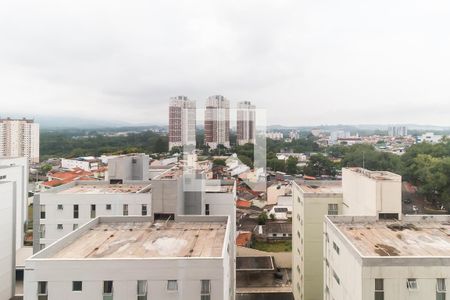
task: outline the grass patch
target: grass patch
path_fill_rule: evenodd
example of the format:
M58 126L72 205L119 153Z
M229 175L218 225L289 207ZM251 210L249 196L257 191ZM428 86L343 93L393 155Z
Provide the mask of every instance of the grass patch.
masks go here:
M253 247L252 248L263 251L270 252L291 252L292 250L292 241L282 241L269 243L267 242L254 241L253 243Z

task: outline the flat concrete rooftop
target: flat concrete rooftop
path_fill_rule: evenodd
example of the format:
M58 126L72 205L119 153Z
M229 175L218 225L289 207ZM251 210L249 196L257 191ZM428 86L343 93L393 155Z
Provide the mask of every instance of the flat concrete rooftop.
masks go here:
M352 167L354 168L346 168L348 169L363 176L373 179L378 180L386 180L397 181L401 180L401 176L397 174L391 172L385 171L373 171L362 168L356 167Z
M88 231L64 248L50 256L51 258L62 259L78 259L89 258L93 259L128 258L185 257L221 257L226 231L226 222L194 222L157 221L153 222L116 222L100 223L94 226Z
M333 222L337 227L351 242L363 256L437 256L441 257L450 256L450 223L437 221L429 222L418 222L380 221L368 222L346 223Z
M335 181L319 181L309 180L307 181L303 180L299 180L295 182L297 183L297 184L304 193L321 194L342 194L342 182L337 180Z
M143 192L149 192L150 190L149 186L150 182L148 183L119 184L77 184L73 186L68 187L67 189L63 189L57 192L60 194L125 194Z

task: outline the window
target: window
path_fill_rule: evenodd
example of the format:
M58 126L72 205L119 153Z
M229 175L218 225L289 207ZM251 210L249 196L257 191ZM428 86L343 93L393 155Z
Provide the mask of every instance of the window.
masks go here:
M72 291L82 291L82 281L73 281L72 284Z
M76 230L78 228L78 224L73 224L73 230Z
M96 216L96 206L95 204L91 204L90 216L91 218L95 218Z
M141 212L142 216L146 216L147 214L147 206L146 204L142 204L141 208Z
M128 204L123 204L123 216L127 216L128 214Z
M410 290L416 290L418 289L417 280L415 279L410 279L412 278L408 279L407 280L407 288Z
M436 295L436 300L445 300L446 298L446 286L445 279L443 278L439 278L438 280L437 278Z
M177 280L168 280L167 285L167 290L170 291L177 291L178 289L178 285Z
M62 230L63 228L63 224L57 224L57 228L58 230Z
M333 242L333 247L337 254L341 253L340 252L340 249L339 248L335 242Z
M73 217L74 219L78 219L79 217L79 205L75 204L74 206L73 204Z
M40 238L45 238L45 233L46 231L45 224L40 224L39 232L40 234Z
M328 215L338 215L338 204L328 204Z
M376 300L384 300L384 279L375 279L375 283L374 298Z
M106 204L106 210L111 210L111 204Z
M205 215L210 215L210 205L209 204L205 204Z
M113 281L104 281L103 286L103 300L112 300L113 298Z
M140 279L137 283L137 299L140 300L146 300L147 298L147 281L141 280Z
M63 210L63 205L62 204L58 204L57 207L58 210Z
M201 300L210 300L211 298L211 289L210 280L201 280Z
M333 271L333 276L337 283L340 285L340 279L337 274Z
M40 217L41 219L45 219L46 217L46 212L45 205L40 205Z
M5 179L6 179L7 176L5 175L1 175L0 178L0 180Z
M41 281L39 281L38 284L38 289L37 293L38 297L38 300L47 300L48 298L48 289L47 282Z

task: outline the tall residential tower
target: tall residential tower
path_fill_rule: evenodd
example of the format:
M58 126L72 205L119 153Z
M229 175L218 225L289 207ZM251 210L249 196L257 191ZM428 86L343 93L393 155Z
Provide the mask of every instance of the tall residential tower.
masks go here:
M248 143L255 144L255 106L249 101L238 102L237 117L237 141L238 145L243 145Z
M19 157L23 156L27 157L30 163L39 163L39 125L30 119L14 119L8 118L6 119L0 119L0 157Z
M206 101L205 108L205 144L214 149L218 147L218 145L222 145L228 148L230 147L230 110L229 112L230 105L229 100L219 94L214 96L210 96Z
M195 101L190 100L185 96L179 96L170 98L169 115L169 150L175 147L180 147L191 146L195 147L196 143L196 105Z

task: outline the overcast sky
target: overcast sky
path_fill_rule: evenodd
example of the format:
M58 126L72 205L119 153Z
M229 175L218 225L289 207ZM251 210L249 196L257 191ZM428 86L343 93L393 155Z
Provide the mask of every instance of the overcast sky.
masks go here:
M378 123L412 123L450 125L450 0L380 0L376 1L354 0L313 0L307 1L261 0L217 1L209 0L83 1L42 0L36 1L2 0L0 6L0 115L17 114L27 116L52 115L102 120L115 120L133 123L167 123L168 101L170 96L185 95L196 100L200 107L208 95L221 94L233 101L251 100L258 108L267 108L268 124L298 125Z

